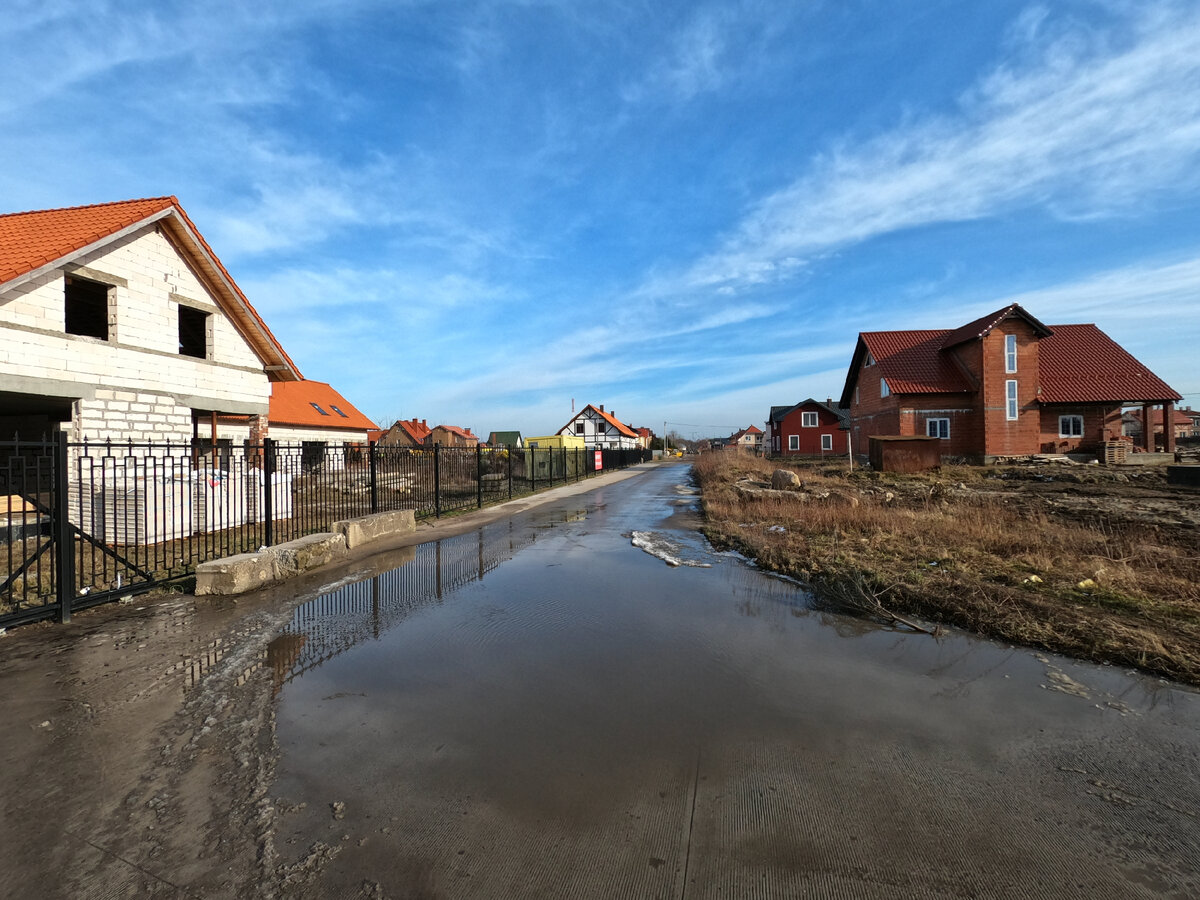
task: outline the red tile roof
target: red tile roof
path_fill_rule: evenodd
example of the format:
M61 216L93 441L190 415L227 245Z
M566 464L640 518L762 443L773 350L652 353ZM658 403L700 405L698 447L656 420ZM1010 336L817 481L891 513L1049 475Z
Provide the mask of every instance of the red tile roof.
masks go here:
M945 349L985 334L1005 318L1018 314L1043 333L1039 341L1040 401L1044 403L1146 402L1179 401L1180 395L1093 324L1043 325L1015 304L958 329L875 332L862 332L859 339L893 394L915 394L975 392L976 386ZM855 373L852 368L847 380L847 392ZM861 350L856 350L855 362L862 358ZM848 403L848 394L843 393L843 403Z
M1019 317L1028 322L1040 336L1046 336L1051 332L1047 327L1024 310L1019 304L1013 303L1008 306L980 318L948 333L943 340L942 347L949 348L966 341L982 337L988 333L1003 321L1011 317Z
M375 430L377 426L327 383L304 380L293 382L272 382L268 422L272 425L288 425L334 429ZM314 402L324 413L313 406Z
M1039 365L1042 391L1040 399L1047 403L1069 403L1147 401L1179 401L1180 395L1093 324L1051 325L1052 334L1042 339L1039 345Z
M478 441L478 437L471 432L469 428L464 428L451 425L439 425L434 428L441 428L446 431L457 435L468 440Z
M422 444L431 432L433 430L427 426L425 420L419 421L415 419L409 420L399 420L391 427L395 428L398 427L416 444Z
M183 253L190 251L196 258L199 270L215 282L213 289L219 294L225 289L239 309L228 310L235 325L239 325L258 352L268 351L263 363L279 365L270 373L272 378L303 378L298 369L229 274L173 195L57 209L0 214L0 285L76 254L131 229L160 220ZM255 330L261 337L256 341L252 335Z
M974 386L962 371L951 356L940 352L945 338L950 332L946 330L923 330L915 331L863 332L860 337L876 364L878 374L886 380L891 393L931 393L966 392L974 390Z

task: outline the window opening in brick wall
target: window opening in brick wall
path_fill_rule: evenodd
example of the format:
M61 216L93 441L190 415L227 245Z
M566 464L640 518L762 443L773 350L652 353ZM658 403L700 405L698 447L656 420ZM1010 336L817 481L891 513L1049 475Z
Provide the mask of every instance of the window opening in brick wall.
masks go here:
M880 397L885 398L889 396L891 392L889 387L885 379L881 378L880 381Z
M799 448L799 436L794 434L788 436L789 442L789 450L793 451L797 451Z
M1005 349L1006 373L1017 373L1017 338L1015 334L1007 334L1005 337Z
M802 412L802 427L818 427L818 414L815 412Z
M1083 437L1083 415L1064 415L1059 417L1059 436L1064 438L1069 437Z
M831 451L833 448L833 436L830 434L823 434L821 437L821 449L824 451Z
M204 359L208 357L207 324L210 313L181 305L178 308L178 336L179 340L178 349L179 354L197 358Z
M927 436L943 439L949 439L950 435L950 422L949 418L930 418L926 420Z
M109 338L108 319L108 299L110 286L68 275L65 279L65 332L70 334L94 337L104 340Z
M1016 380L1006 380L1006 419L1015 421L1018 417L1018 392Z

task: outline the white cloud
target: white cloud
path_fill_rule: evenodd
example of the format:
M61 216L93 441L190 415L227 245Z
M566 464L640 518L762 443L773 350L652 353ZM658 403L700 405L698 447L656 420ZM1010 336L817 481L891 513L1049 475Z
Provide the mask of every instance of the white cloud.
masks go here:
M1100 216L1141 207L1153 191L1194 190L1200 158L1200 16L1190 9L1170 16L1158 15L1133 25L1133 41L1117 46L1111 34L1072 32L1038 48L1037 65L1000 66L963 97L957 116L923 118L861 143L843 143L814 161L809 173L753 206L720 249L701 259L681 275L649 285L654 293L727 288L736 289L788 278L803 259L887 233L926 224L974 220L1021 206L1041 205L1065 216ZM1030 20L1025 30L1035 41L1043 29Z

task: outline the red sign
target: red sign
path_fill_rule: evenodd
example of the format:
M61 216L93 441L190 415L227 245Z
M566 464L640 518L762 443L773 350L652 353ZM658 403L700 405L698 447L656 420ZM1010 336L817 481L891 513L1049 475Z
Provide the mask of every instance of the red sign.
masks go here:
M602 451L597 449L595 452L595 470L602 470L603 466Z

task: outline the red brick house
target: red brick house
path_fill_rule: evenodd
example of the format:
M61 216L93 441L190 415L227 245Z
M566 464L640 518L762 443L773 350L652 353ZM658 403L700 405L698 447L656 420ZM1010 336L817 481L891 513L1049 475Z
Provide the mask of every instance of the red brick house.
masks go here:
M414 418L410 420L397 420L379 439L379 445L386 446L417 447L424 446L425 442L431 431L425 419L419 420Z
M845 453L846 449L846 415L839 411L830 398L824 403L809 398L793 406L782 406L772 407L768 421L767 444L769 454L773 456L816 456Z
M1016 303L953 330L860 332L838 408L848 411L854 452L865 455L871 435L922 435L941 438L944 456L983 458L1092 449L1121 435L1121 406L1140 405L1152 421L1170 420L1180 395L1093 324L1044 325ZM1174 430L1169 431L1167 451L1174 450Z

